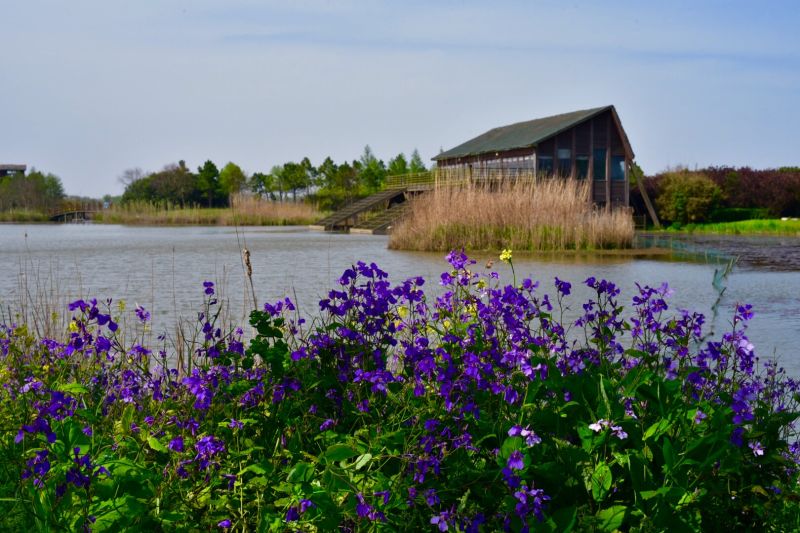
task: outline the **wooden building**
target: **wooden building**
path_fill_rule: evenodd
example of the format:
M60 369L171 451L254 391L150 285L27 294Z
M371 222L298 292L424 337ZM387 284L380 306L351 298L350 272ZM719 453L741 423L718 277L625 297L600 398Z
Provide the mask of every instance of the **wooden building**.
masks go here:
M531 175L538 179L553 176L592 180L592 200L598 205L625 206L629 204L629 174L634 154L614 107L606 106L547 117L496 128L442 153L433 158L439 169L461 171L475 178L497 174L504 176Z
M17 174L24 174L27 168L25 164L6 164L0 163L0 177L2 177Z

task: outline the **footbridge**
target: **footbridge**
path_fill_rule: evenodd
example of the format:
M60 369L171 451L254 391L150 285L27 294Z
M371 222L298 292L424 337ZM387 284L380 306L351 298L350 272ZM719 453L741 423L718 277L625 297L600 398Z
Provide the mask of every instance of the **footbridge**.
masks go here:
M407 213L407 200L412 196L433 188L434 181L432 172L387 177L384 189L376 193L347 205L330 215L309 226L312 229L326 231L377 234L384 234L388 232L393 224Z

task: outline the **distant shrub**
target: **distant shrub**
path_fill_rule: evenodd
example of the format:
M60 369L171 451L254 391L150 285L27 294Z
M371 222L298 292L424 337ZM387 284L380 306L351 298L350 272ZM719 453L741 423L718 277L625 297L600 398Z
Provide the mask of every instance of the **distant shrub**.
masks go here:
M658 207L659 215L666 220L684 225L688 223L705 222L715 207L719 204L722 197L722 189L705 175L693 172L682 171L665 174L660 181L660 189L656 201Z
M765 208L742 208L736 207L728 208L720 207L712 211L709 215L709 222L735 222L745 220L752 220L765 219L769 217L769 210Z
M791 216L800 216L800 174L796 167L785 167L778 169L755 170L748 167L735 168L731 167L712 167L700 171L722 188L724 198L723 207L740 208L762 208L767 209L770 217Z

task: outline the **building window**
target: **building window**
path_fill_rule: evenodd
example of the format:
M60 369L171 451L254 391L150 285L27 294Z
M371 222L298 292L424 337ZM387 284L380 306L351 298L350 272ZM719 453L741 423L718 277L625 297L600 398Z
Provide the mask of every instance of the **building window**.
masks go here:
M611 179L615 181L625 181L625 157L623 156L615 155L611 157Z
M570 149L557 149L558 161L558 169L559 175L563 177L567 177L571 175L571 153Z
M595 148L593 152L593 174L595 180L606 180L606 148Z
M552 156L538 156L537 159L537 173L545 175L551 175L553 172L553 160Z
M577 155L576 158L576 179L586 179L588 175L589 163L589 157L586 155Z

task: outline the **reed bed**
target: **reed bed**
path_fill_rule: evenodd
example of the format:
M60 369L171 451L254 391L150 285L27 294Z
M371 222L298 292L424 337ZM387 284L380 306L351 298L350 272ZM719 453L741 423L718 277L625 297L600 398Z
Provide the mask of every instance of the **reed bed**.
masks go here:
M390 236L389 247L393 249L428 251L444 251L462 248L470 250L498 250L506 248L534 251L590 250L599 249L628 248L632 246L634 235L634 223L629 209L598 209L590 203L590 184L585 181L550 179L536 181L531 179L496 182L492 188L474 184L457 186L439 185L432 191L412 200L407 215L395 227Z
M0 211L0 222L14 222L18 223L33 222L45 222L49 220L48 215L43 211L27 209L10 209L12 210Z
M245 195L233 195L230 208L222 208L184 207L161 203L139 202L131 202L117 205L95 214L93 220L100 223L141 225L218 225L227 226L242 225L263 226L286 225L307 225L323 216L315 207L304 202L278 202Z

